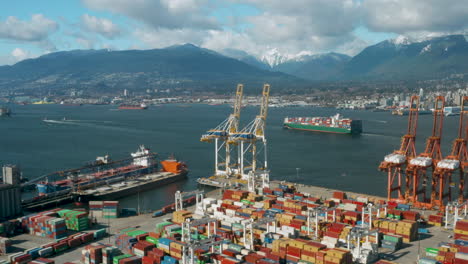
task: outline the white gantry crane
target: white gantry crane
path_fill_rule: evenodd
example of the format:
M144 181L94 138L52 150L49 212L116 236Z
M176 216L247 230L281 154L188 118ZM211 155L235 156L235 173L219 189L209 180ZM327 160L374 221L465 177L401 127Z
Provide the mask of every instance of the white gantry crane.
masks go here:
M199 249L204 249L208 247L211 249L210 252L215 253L216 247L218 247L218 254L222 254L222 245L227 242L223 239L216 241L215 238L210 238L208 239L202 240L192 241L184 246L182 252L182 258L180 263L185 264L194 264L196 263L195 256L195 251Z
M267 162L267 151L266 147L267 141L265 136L266 120L268 111L268 107L270 90L270 84L264 84L262 94L262 99L260 107L260 114L256 116L256 118L240 131L236 133L232 133L229 138L228 144L238 144L238 163L239 167L237 172L243 179L248 179L250 170L254 175L259 175L263 178L268 177ZM264 156L262 161L259 161L259 153L263 151ZM263 163L259 168L258 163ZM246 157L249 153L251 157Z
M276 220L275 218L267 217L264 218L253 221L255 220L252 219L243 225L243 243L246 248L252 250L254 249L254 233L253 229L261 226L266 225L266 231L270 230L269 226L270 226L271 223L273 225L275 232L277 227ZM249 231L249 234L247 234L247 231Z
M238 132L239 121L240 117L240 113L242 106L243 88L243 84L238 84L236 92L235 100L232 114L225 120L216 127L207 131L206 133L202 135L201 140L203 142L215 142L215 175L224 175L228 176L232 175L231 153L232 151L230 144L226 144L229 136Z
M215 240L216 230L218 221L214 218L207 218L197 219L195 220L187 219L186 222L182 223L182 235L181 239L185 244L182 251L182 264L195 264L195 254L194 252L198 249L210 247L212 253L216 250L215 246L219 246L219 252L221 255L222 248L222 244L225 243L223 239L219 240ZM206 225L208 238L203 240L196 240L192 239L192 228L196 227Z
M192 191L188 192L182 192L178 190L178 191L175 192L175 211L178 211L183 210L183 198L186 197L193 195L195 195L196 199L196 208L200 207L203 197L204 192L199 190Z
M353 261L356 263L366 264L369 263L373 263L377 260L379 255L378 248L378 242L379 234L378 229L371 229L359 227L356 226L352 228L347 238L347 247L351 252L353 256ZM369 242L369 236L374 236L375 242ZM367 239L363 242L361 241L364 236Z

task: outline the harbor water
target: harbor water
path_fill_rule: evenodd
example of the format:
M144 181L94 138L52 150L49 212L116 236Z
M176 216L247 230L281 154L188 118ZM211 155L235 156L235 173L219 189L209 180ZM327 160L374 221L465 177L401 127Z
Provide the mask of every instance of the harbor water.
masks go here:
M20 164L24 177L32 179L56 171L79 167L94 160L98 156L109 154L114 160L126 158L142 144L159 154L161 160L173 154L179 159L186 162L190 170L187 180L161 187L154 190L129 196L121 200L122 207L137 207L138 200L141 210L153 210L172 202L175 190L191 190L197 188L196 179L212 175L214 167L214 145L200 142L200 137L206 130L213 128L226 118L233 109L228 105L176 104L157 106L150 106L148 110L117 110L117 106L105 105L66 106L62 105L11 105L13 117L0 119L0 164ZM407 116L393 116L388 112L338 110L330 108L298 107L270 108L267 122L268 160L272 179L285 180L324 187L384 196L386 188L386 175L376 169L383 157L399 147L401 137L407 130ZM330 116L339 113L346 117L363 120L363 133L359 135L347 135L287 130L282 128L283 117L306 116ZM442 147L444 156L448 154L457 131L458 116L445 117ZM432 115L420 115L418 124L417 151L423 152L426 138L430 135L432 127ZM241 127L253 119L258 112L258 107L249 106L242 109Z

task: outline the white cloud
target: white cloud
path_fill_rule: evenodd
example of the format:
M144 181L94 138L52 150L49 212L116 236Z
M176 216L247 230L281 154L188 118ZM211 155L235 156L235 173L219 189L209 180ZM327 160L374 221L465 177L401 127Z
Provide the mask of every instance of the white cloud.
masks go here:
M160 28L156 29L148 28L144 28L135 30L134 36L139 39L149 47L152 48L161 48L176 44L192 43L197 45L201 45L203 39L207 32L193 29L172 29Z
M75 40L79 46L85 49L94 49L96 42L92 39L87 38L83 37L76 37Z
M56 22L47 18L41 14L33 14L30 21L25 21L21 20L16 17L12 16L8 17L5 21L0 21L0 38L21 41L27 41L38 42L47 40L49 35L57 31L59 26Z
M93 32L101 35L107 38L111 39L116 37L116 36L120 35L121 31L119 27L110 20L109 19L101 18L97 18L97 17L86 14L85 14L81 17L81 21L83 26L86 31Z
M15 48L11 53L11 54L15 59L16 61L20 61L31 57L31 54L27 51L24 50L20 48Z
M94 9L110 11L114 13L122 14L156 28L167 28L171 29L190 28L206 29L207 28L218 28L216 20L208 15L212 0L206 0L81 0L85 5Z
M354 55L370 44L360 39L355 30L359 27L368 28L370 33L377 32L418 36L430 34L437 35L462 31L468 29L468 0L452 0L448 1L432 0L423 1L415 0L236 0L222 0L218 1L206 0L80 0L88 7L124 15L137 21L143 22L145 26L136 26L132 35L144 43L146 48L159 48L175 44L190 43L218 51L228 48L243 50L260 58L269 54L274 50L289 57L293 57L299 54L310 54L334 51ZM233 18L228 16L223 24L211 16L218 8L225 9L237 4L254 6L257 12Z
M399 34L404 34L423 31L430 32L454 32L468 29L468 1L464 0L452 0L448 1L432 0L427 0L423 1L417 0L367 0L362 3L364 13L363 18L367 26L373 31L386 32L391 32Z
M14 48L11 52L4 55L0 55L0 65L11 65L23 60L31 58L34 58L38 56L37 54L33 54L30 52L22 48L16 47L18 48Z

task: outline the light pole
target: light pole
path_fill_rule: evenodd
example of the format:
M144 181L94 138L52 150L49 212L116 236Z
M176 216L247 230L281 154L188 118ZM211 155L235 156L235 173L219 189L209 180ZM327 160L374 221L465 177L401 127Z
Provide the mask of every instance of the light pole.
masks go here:
M300 168L296 168L296 180L300 179L299 178L299 172Z

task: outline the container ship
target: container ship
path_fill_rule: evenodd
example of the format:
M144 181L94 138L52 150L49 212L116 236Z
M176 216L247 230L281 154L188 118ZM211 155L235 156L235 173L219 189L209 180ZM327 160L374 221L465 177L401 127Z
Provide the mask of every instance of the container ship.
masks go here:
M85 169L70 170L66 172L60 172L59 175L67 175L66 179L51 182L47 181L40 182L36 184L37 189L39 196L52 197L58 195L72 194L78 196L81 200L89 198L97 199L104 198L108 199L121 197L169 183L185 178L188 172L187 166L183 163L171 158L160 162L162 168L158 170L158 163L156 160L156 154L150 153L150 150L141 145L138 150L131 154L132 158L123 161L111 162L107 156L98 158L96 162L88 167L93 167L93 172L82 173Z
M118 107L118 109L125 110L144 110L148 108L149 107L145 104L143 103L139 105L135 105L123 104Z
M332 133L351 134L360 134L362 131L362 120L354 120L347 118L342 118L339 113L335 115L330 117L285 117L283 127L289 129L302 130L322 132Z

